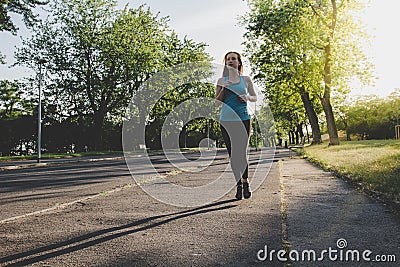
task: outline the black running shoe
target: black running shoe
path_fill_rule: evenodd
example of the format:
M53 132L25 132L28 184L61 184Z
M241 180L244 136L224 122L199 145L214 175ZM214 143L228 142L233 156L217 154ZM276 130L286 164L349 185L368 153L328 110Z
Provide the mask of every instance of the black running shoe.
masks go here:
M245 199L247 199L251 197L251 193L249 187L249 183L247 182L243 182L243 195Z
M241 200L243 196L242 189L243 191L242 185L237 185L237 192L235 196L237 200Z

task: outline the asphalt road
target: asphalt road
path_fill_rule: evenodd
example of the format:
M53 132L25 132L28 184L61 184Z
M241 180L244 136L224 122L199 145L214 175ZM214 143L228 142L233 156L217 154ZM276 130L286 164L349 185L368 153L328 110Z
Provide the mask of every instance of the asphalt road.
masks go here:
M5 162L6 167L17 167L17 169L9 170L0 172L0 221L51 208L61 205L96 197L100 194L105 194L131 185L135 183L123 157L119 156L108 156L104 158L94 158L90 160L62 159L45 161L45 166L31 162ZM149 160L144 155L132 157L129 163L133 174L142 177L152 177L158 174L165 174L178 168L170 163L183 160L177 159L167 159L165 155L159 154L152 155ZM199 162L194 161L200 157L199 153L194 152L185 154L185 158L190 159L184 167L197 167ZM215 158L214 165L227 158L225 151L219 151Z
M59 166L51 166L8 171L4 171L0 173L0 220L41 210L84 198L127 184L132 183L132 179L126 167L124 160L108 160L110 161L76 163Z
M265 265L257 257L257 252L267 244L278 249L282 247L281 231L280 186L277 165L272 168L267 183L263 183L256 191L250 200L234 201L234 190L212 203L190 208L178 207L163 203L146 194L142 189L134 184L124 160L109 160L109 161L81 163L2 172L0 181L1 195L0 199L1 217L0 265L71 266L242 266ZM184 155L194 163L186 163L185 168L197 168L203 166L200 172L178 172L168 176L172 181L190 185L205 183L205 178L211 179L227 168L228 164L226 153L218 153L210 166L205 168L198 160L198 153ZM177 168L172 165L160 154L151 158L159 173L170 173ZM250 173L258 166L250 161ZM139 159L135 159L138 168L144 163ZM282 266L277 261L272 266Z
M260 152L250 152L250 175L254 174L252 186L257 187L249 200L234 201L235 190L228 191L220 198L196 207L177 207L158 200L146 193L133 180L125 161L120 158L95 162L68 163L62 166L51 166L0 172L0 266L235 266L285 266L283 261L278 259L278 251L284 249L295 258L284 263L289 266L397 266L400 255L400 225L398 216L383 204L370 199L331 174L317 168L286 149L278 149L274 155L272 150L259 159ZM142 179L146 188L158 188L169 182L189 186L202 186L225 173L230 174L226 153L220 151L215 157L207 155L199 160L199 153L189 153L184 155L189 161L173 156L170 162L162 155L151 156L151 163L164 180L160 179L148 165L149 161L140 157L128 159L132 173L138 180ZM354 256L358 252L371 251L372 261L339 259L338 254ZM200 197L183 192L178 197L189 201ZM328 253L319 254L325 250L335 251L336 259L328 258ZM373 256L385 257L386 262L375 262ZM324 260L312 259L311 250ZM301 259L303 254L310 259Z

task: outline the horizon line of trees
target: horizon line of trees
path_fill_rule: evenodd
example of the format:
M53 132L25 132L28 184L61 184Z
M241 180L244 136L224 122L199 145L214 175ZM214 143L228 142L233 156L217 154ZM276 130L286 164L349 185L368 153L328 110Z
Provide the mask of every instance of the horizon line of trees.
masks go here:
M345 132L347 141L351 141L353 135L357 140L378 139L392 139L396 138L395 133L395 126L400 124L400 88L398 88L387 97L383 98L376 95L368 95L355 97L338 105L335 114L337 114L338 120L338 129Z

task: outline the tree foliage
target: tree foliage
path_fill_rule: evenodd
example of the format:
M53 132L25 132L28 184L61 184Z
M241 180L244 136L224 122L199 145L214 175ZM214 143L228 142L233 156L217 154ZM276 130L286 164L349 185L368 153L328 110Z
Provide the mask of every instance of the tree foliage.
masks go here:
M360 49L360 38L365 37L361 29L355 21L351 13L361 8L357 1L297 0L276 1L272 0L255 0L250 2L251 11L245 19L247 31L245 36L247 40L246 44L256 79L263 83L264 91L268 100L277 102L277 107L281 106L282 111L287 109L288 105L292 105L294 111L302 100L307 112L314 110L317 115L321 106L325 114L331 144L338 144L338 137L330 99L333 91L341 94L345 93L348 86L348 82L356 76L362 81L367 81L369 77L369 65ZM298 96L289 102L285 95L295 95L296 91ZM311 100L306 103L300 96L304 96L305 92ZM280 94L283 101L278 102ZM277 111L276 116L280 116Z
M36 119L35 114L35 104L31 102L31 97L25 94L25 88L23 83L14 82L3 80L0 83L0 127L1 131L0 136L0 154L9 154L11 150L21 150L21 145L26 150L35 145L31 144L35 134Z
M30 101L30 97L24 94L25 89L23 83L19 83L16 81L12 82L7 80L0 80L0 119L10 119L15 118L22 115L32 115L34 107L32 102Z
M396 90L386 98L382 98L375 95L369 95L356 97L340 105L338 105L337 114L339 118L338 122L339 129L345 131L347 136L347 140L351 140L352 137L360 140L373 139L384 139L395 138L395 125L400 125L400 90Z
M126 7L121 10L116 10L116 1L94 0L56 0L50 4L50 12L47 17L32 26L32 36L23 40L23 45L17 49L16 56L17 63L38 71L40 59L46 58L49 62L41 66L45 68L44 109L43 123L49 127L47 133L57 134L66 140L63 145L51 144L44 139L44 147L51 150L68 150L72 145L76 150L91 149L109 149L117 143L116 150L121 147L120 138L123 116L129 103L133 100L139 108L145 106L145 97L141 89L144 82L154 74L176 64L191 61L206 61L211 59L205 52L205 44L195 42L185 37L182 41L173 30L168 27L168 18L160 18L158 14L153 14L148 7L144 6L134 9ZM185 88L177 88L178 93L169 92L163 99L165 103L159 106L154 116L158 117L190 95ZM62 133L62 129L68 126L70 133L74 138ZM169 101L168 94L175 95ZM33 86L30 91L34 92L37 88ZM42 132L46 135L46 129Z
M32 11L36 6L48 4L48 0L2 0L0 6L0 32L5 31L11 32L12 34L16 34L18 28L12 20L10 12L11 13L23 15L22 16L24 23L28 26L32 26L36 20L37 16ZM5 64L5 56L0 53L0 64Z
M19 14L23 16L24 23L28 26L32 26L34 23L37 17L33 12L32 9L39 5L44 5L48 3L48 0L2 0L0 7L0 31L7 31L12 32L14 35L18 29L14 22L12 20L10 14L11 13Z

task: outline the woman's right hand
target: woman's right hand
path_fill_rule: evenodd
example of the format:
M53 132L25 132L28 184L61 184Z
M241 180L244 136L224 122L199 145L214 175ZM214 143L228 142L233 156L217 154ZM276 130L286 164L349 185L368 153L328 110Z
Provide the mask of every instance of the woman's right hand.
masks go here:
M224 96L224 89L228 87L228 86L232 84L232 82L228 80L229 81L224 81L224 79L222 78L220 78L217 83L216 89L215 100L215 105L218 106L223 102Z

